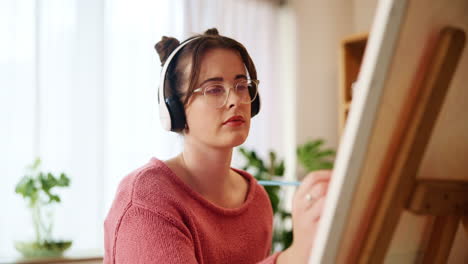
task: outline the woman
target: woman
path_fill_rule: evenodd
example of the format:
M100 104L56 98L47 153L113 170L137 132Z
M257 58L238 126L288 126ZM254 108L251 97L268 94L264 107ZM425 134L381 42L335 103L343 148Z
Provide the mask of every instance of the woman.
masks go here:
M293 231L294 239L291 247L282 252L269 256L272 236L272 209L266 192L248 172L230 168L233 147L241 145L248 136L251 117L258 113L260 105L258 93L255 66L243 45L232 39L219 35L217 29L210 29L203 34L193 37L182 43L173 38L165 37L155 45L163 66L159 96L161 120L165 129L184 134L184 151L170 160L163 161L153 158L145 165L124 178L120 184L113 204L105 221L105 263L306 263L309 256L315 231L322 209L330 174L326 171L314 173L306 177L296 193L293 203Z

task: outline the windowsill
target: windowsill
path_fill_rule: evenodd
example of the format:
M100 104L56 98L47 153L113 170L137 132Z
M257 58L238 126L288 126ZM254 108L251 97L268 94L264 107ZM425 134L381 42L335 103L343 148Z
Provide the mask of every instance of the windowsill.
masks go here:
M103 259L103 254L102 250L94 249L96 250L86 250L74 251L72 250L64 255L63 257L55 257L33 258L23 258L19 254L10 257L6 257L0 256L0 263L30 264L55 263L74 263L89 264L102 263Z

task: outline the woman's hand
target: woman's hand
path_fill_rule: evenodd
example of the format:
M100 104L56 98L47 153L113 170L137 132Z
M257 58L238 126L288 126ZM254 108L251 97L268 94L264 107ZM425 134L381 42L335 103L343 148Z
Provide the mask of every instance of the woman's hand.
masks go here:
M293 231L293 242L291 246L279 255L277 263L307 263L313 245L313 241L316 233L318 224L322 213L325 200L332 171L326 170L310 172L304 179L294 196L292 209Z

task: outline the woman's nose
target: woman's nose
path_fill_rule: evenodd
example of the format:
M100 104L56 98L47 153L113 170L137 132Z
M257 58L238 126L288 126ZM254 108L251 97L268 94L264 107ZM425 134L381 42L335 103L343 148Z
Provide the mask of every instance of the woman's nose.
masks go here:
M236 106L238 106L240 103L241 98L235 91L235 89L231 88L228 93L227 98L227 104L229 107L230 108Z

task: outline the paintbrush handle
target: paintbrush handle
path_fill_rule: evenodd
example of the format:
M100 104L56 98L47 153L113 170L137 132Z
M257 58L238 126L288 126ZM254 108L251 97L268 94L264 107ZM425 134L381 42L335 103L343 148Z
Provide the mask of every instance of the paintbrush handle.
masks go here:
M258 180L258 182L260 185L267 186L299 186L300 184L300 182L296 181L270 181Z

